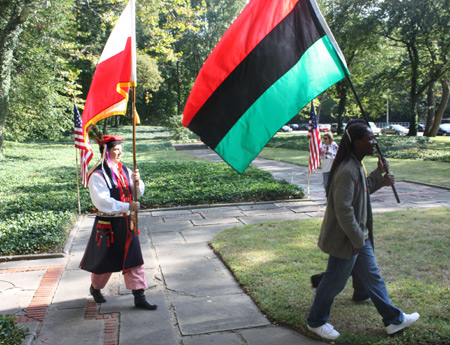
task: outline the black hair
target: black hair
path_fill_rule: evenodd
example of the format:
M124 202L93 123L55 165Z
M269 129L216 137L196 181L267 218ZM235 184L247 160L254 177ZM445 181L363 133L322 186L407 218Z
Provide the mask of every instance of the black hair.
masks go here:
M330 171L326 188L326 196L328 197L330 187L333 176L335 172L338 168L341 163L349 160L353 151L355 140L359 140L363 138L368 132L370 128L366 121L359 119L355 119L348 122L346 127L344 133L340 142L338 150Z
M106 144L108 150L117 145L122 144L122 141L111 141ZM100 145L99 148L101 156L102 154L103 156L104 145Z

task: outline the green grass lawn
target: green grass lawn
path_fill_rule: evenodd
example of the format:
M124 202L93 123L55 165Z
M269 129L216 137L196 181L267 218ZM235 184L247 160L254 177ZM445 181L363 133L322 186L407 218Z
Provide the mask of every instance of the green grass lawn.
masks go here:
M329 321L342 334L335 344L374 344L381 345L450 344L450 280L449 276L450 242L450 208L404 211L375 215L374 223L375 235L375 254L393 303L407 313L418 312L422 315L415 325L394 336L387 336L379 315L372 304L357 304L351 301L352 288L350 282L342 293L336 298ZM318 249L317 242L321 219L275 222L267 222L229 229L217 235L212 242L214 249L223 259L247 292L252 296L264 314L277 323L287 326L315 338L306 328L306 317L314 299L309 280L312 274L321 272L326 268L327 256Z

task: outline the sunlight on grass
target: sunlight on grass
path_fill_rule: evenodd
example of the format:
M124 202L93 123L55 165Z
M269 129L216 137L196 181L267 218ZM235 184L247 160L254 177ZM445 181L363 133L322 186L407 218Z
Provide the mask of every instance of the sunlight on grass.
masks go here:
M351 302L352 289L349 281L345 290L336 298L330 321L343 335L335 343L340 344L376 344L380 345L445 344L450 343L450 301L448 297L450 292L449 278L450 242L450 208L406 211L378 214L374 217L375 239L375 254L393 303L408 313L418 311L422 316L416 326L412 327L393 337L387 337L379 316L372 304L362 305ZM306 329L306 318L313 299L309 280L311 275L322 271L326 268L327 256L316 247L321 221L316 219L260 223L226 230L215 237L211 244L233 271L238 280L251 295L264 313L277 322L286 325L303 333L311 335Z

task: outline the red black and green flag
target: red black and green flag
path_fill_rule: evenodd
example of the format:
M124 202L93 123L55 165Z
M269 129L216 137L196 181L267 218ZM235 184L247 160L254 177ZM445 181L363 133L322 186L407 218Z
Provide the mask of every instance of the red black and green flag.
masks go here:
M200 136L201 140L221 156L228 164L241 173L245 170L274 134L309 102L321 93L348 75L345 60L319 9L315 0L251 0L225 33L206 61L199 73L185 107L182 124Z

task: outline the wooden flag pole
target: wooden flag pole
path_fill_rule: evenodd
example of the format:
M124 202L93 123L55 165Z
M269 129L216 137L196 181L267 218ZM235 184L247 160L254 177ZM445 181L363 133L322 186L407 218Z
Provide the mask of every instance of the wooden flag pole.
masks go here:
M78 210L78 213L80 216L81 212L80 194L79 183L79 179L78 166L79 168L78 159L78 151L77 147L75 147L76 157L76 172L77 190ZM76 107L76 99L74 95L74 103Z
M136 93L136 87L134 84L132 87L132 93L133 97L132 102L132 112L133 134L133 171L136 171L137 167L136 154L136 120L137 122L136 115L135 105ZM133 200L137 202L137 191L139 187L139 181L133 181L134 183L134 196ZM134 229L136 236L138 233L138 211L136 211L135 214L135 224Z
M349 76L347 76L347 79L349 83L353 93L357 101L359 107L368 126L370 127L369 121L368 117L363 108L359 98L357 94L353 84ZM400 200L398 194L396 190L395 185L392 185L392 189L397 202L398 203L400 203ZM381 150L377 142L376 147L377 151L380 156L383 157ZM385 173L389 173L388 169Z
M310 189L310 174L308 170L307 188L307 193L309 199Z

